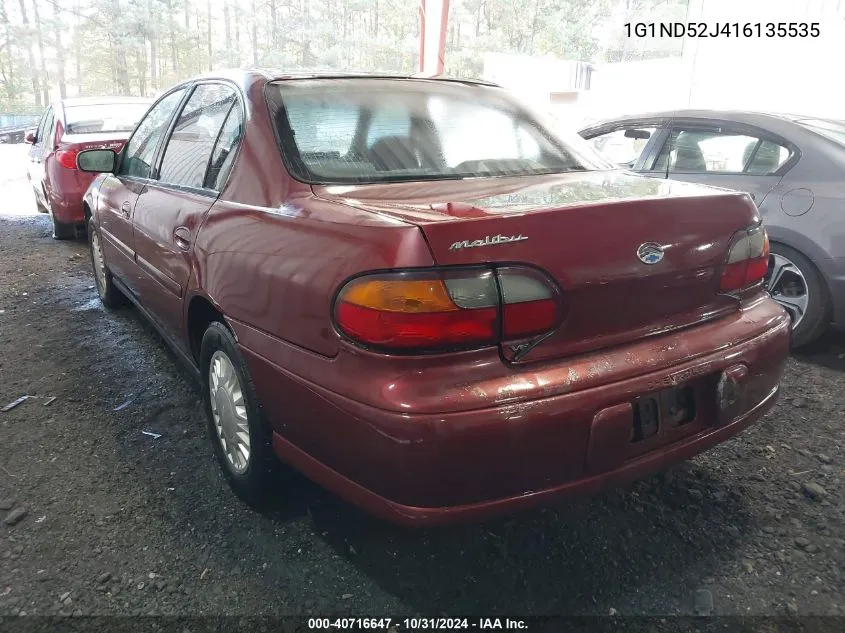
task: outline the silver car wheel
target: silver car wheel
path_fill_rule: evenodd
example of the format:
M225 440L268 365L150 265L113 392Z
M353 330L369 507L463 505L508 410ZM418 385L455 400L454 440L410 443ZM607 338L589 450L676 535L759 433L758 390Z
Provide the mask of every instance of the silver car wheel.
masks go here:
M222 350L216 350L212 356L209 367L208 383L212 415L218 439L229 466L235 474L242 474L248 469L250 454L250 435L244 394L235 369L229 357Z
M799 267L789 259L780 254L771 254L765 284L772 298L786 309L792 320L793 329L797 328L806 314L809 304L810 296L807 282Z
M100 294L104 295L106 291L106 268L98 234L94 229L91 236L91 242L92 256L95 278Z

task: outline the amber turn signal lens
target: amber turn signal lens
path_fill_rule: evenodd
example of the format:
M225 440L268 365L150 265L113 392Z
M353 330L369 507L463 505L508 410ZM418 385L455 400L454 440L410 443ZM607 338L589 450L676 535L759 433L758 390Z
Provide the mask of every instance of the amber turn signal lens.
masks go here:
M361 307L390 312L413 313L422 313L456 311L460 310L451 299L441 279L415 280L362 280L351 283L342 293L338 300Z

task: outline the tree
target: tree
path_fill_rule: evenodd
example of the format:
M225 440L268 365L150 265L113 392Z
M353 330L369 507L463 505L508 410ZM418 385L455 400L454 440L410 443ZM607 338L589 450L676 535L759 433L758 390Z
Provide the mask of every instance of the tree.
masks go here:
M36 105L40 108L42 107L42 95L37 71L35 65L35 57L33 49L33 33L30 28L25 0L19 0L20 4L20 9L23 26L22 36L26 39L27 44L28 66L27 64L28 73L31 77L32 89Z
M417 0L158 0L0 0L0 110L24 103L41 108L52 90L63 96L112 94L149 95L200 72L247 63L253 66L380 71L411 74L418 66L420 27ZM594 34L598 25L643 12L674 18L685 0L502 0L451 0L445 73L454 76L481 76L485 53L497 51L591 61L644 54L614 34L606 48Z

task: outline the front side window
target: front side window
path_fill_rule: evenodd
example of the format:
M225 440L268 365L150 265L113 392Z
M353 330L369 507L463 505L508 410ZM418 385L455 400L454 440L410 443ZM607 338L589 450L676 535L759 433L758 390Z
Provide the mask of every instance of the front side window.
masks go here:
M203 188L207 170L216 141L230 110L236 102L236 96L233 88L220 84L200 84L194 91L181 113L167 142L159 172L159 179L163 182L194 188Z
M706 130L691 130L675 129L664 146L653 168L660 171L666 170L667 162L669 173L743 173L753 175L770 175L788 160L790 152L787 148L771 141L747 135Z
M119 169L119 175L147 178L151 175L152 165L158 143L165 132L172 115L184 95L186 89L182 88L167 95L151 108L136 129L126 146L124 156Z
M610 160L617 164L632 167L640 157L651 137L656 131L656 127L634 127L619 129L588 139L593 148L600 152Z
M308 183L353 183L451 179L490 176L546 174L599 169L613 169L613 165L593 152L582 139L566 143L501 90L446 82L355 78L351 79L317 79L280 81L269 85L267 95L284 156L294 176Z

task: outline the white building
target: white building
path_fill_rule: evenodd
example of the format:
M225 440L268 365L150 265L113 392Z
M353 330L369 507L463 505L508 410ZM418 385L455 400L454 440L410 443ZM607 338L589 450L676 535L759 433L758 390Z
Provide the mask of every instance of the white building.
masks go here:
M741 109L797 113L845 119L845 87L839 67L845 56L845 0L690 0L685 22L706 23L710 28L718 24L749 24L754 32L758 22L765 31L768 23L818 23L819 37L751 37L683 38L673 47L680 55L667 58L591 65L550 59L538 59L492 54L485 59L485 78L502 83L536 106L544 107L568 126L630 113L688 108ZM572 69L589 67L586 83L573 80L577 75ZM619 20L650 22L654 16L619 16Z

